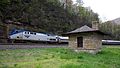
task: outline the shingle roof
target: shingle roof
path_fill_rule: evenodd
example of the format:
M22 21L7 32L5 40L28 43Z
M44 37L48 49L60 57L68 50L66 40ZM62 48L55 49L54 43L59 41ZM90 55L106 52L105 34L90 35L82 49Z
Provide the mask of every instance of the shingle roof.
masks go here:
M86 25L82 26L82 27L72 31L65 34L71 34L78 33L91 32L98 32L102 33L101 31L91 28ZM103 33L103 34L104 34L105 33Z

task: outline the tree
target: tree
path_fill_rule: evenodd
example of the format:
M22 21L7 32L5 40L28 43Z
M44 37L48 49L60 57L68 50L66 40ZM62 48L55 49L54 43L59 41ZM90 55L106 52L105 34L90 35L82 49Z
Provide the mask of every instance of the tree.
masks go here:
M110 22L112 21L108 21L106 22L101 24L100 26L100 30L108 34L109 34L110 37L108 38L104 38L106 39L119 40L120 40L120 25L118 25L114 23Z
M67 8L62 7L59 1L60 0L0 0L0 7L2 6L3 9L0 8L0 15L3 23L4 22L8 19L14 22L19 22L24 25L28 24L26 25L30 26L38 28L37 29L41 28L43 30L47 32L58 34L63 33L64 31L64 33L72 30L76 28L78 28L84 25L86 25L90 26L92 21L92 20L99 18L98 17L93 11L91 11L87 10L86 8L81 5L76 5L73 6L72 0L64 0L67 6ZM77 10L74 10L74 8L75 6L76 7L75 9ZM78 3L80 4L80 2ZM91 17L92 19L91 21ZM24 28L26 28L25 26ZM31 29L32 31L32 28Z
M82 0L76 0L77 5L82 6L84 4Z

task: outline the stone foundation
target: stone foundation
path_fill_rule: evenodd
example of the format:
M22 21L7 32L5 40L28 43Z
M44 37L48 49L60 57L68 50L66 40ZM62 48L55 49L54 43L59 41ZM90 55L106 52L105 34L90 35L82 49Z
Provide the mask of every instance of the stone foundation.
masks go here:
M83 49L74 49L75 52L86 52L92 54L98 54L96 53L101 52L101 49L89 49L91 50Z

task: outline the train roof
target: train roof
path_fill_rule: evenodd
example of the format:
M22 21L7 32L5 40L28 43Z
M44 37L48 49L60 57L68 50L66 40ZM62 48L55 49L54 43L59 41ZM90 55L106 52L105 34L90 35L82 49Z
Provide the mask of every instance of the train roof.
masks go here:
M119 40L101 40L104 42L120 42Z
M9 34L9 35L13 35L21 32L24 32L24 30L16 30L15 29L11 30L11 32Z
M18 33L25 32L25 31L28 32L32 32L32 31L21 29L15 29L11 30L12 31L8 34L10 35L13 35ZM47 35L52 36L56 36L56 35L48 33L42 32L33 32L35 33Z

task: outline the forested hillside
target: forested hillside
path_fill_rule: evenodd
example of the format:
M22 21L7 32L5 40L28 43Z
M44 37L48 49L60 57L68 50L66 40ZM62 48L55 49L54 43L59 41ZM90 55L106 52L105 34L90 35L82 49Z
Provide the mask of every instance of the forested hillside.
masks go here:
M58 0L0 0L0 19L2 23L17 22L21 22L19 23L25 24L30 26L35 27L38 29L41 29L46 32L56 34L60 34L74 29L86 24L86 25L91 26L91 22L94 21L98 21L98 15L91 10L90 8L86 8L82 6L81 0L77 0L77 3L75 4L73 4L71 0L67 0L63 3L62 3ZM26 27L27 26L23 26L22 28ZM69 3L67 2L69 1Z
M109 34L109 37L104 38L106 39L109 39L120 40L120 27L119 22L116 22L116 23L112 21L108 21L106 22L101 24L100 26L100 30L101 30L106 33Z

